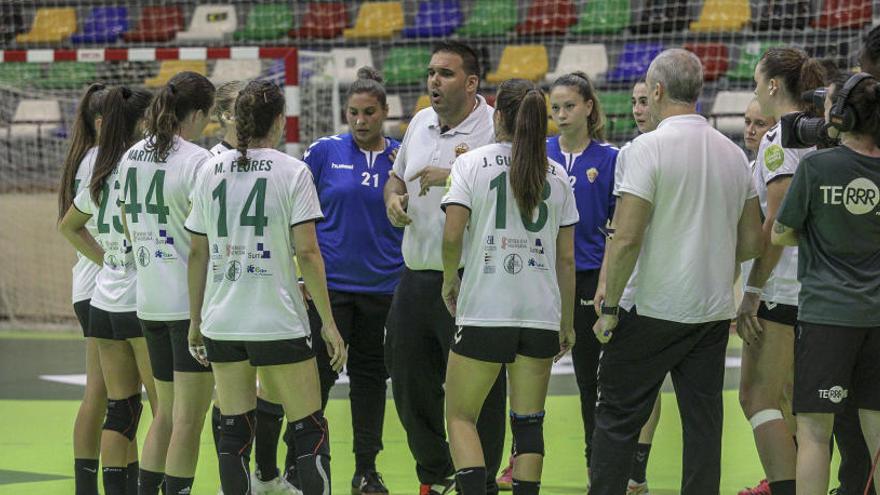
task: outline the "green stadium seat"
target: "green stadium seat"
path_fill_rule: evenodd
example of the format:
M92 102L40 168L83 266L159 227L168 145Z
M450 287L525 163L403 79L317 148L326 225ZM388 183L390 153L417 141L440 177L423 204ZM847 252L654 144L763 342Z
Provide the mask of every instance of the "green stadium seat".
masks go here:
M517 6L515 0L477 0L464 24L456 33L462 36L493 36L506 34L514 29L517 24Z
M33 81L37 86L46 89L78 89L91 83L97 79L96 68L96 64L84 62L57 62L49 64L46 78Z
M430 49L422 47L393 47L389 52L383 70L386 84L408 84L424 82L426 75L426 70L431 57Z
M580 13L578 23L571 29L571 33L580 34L587 34L616 33L630 26L630 19L631 13L629 0L588 0L585 6Z
M601 105L607 119L606 126L606 132L609 138L620 139L624 139L630 137L635 131L636 123L632 115L631 93L627 91L620 91L616 92L606 92L599 95Z
M293 24L293 12L288 4L258 4L253 6L247 19L245 26L234 32L233 38L237 41L257 41L277 39L284 37Z
M42 79L40 64L19 62L21 63L0 63L0 85L5 86L15 86L30 85L34 82Z
M726 74L727 78L738 80L752 80L754 76L754 70L764 52L769 48L779 44L771 42L759 42L755 41L744 44L740 49L740 54L736 63Z

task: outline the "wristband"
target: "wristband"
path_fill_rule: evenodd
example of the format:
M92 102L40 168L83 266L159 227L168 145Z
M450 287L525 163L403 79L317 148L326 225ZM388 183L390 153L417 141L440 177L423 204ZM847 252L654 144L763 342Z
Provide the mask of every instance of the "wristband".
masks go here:
M744 293L749 293L761 295L763 293L763 289L758 287L747 285L746 285L744 289Z

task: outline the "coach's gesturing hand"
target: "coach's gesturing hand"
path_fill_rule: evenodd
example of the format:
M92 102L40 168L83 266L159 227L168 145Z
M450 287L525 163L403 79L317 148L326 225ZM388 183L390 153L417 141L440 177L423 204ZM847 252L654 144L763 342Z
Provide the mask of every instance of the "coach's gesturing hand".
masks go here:
M206 367L209 366L209 362L207 358L206 349L200 329L200 322L195 320L191 320L188 334L189 350L190 354L201 364Z
M423 196L427 194L428 190L432 187L445 185L446 181L450 174L450 169L432 166L427 166L409 180L413 181L418 179L420 184L420 191L419 196Z
M347 347L334 322L330 322L330 324L323 325L321 331L321 336L326 345L332 369L336 372L340 372L347 360Z
M617 325L619 320L617 316L609 315L601 315L595 324L593 328L595 334L600 343L604 344L610 341L613 335L613 332Z
M760 294L753 292L745 292L743 299L737 314L736 323L737 321L736 329L738 334L747 345L756 344L760 342L763 332L763 328L758 321L757 314L760 303Z
M386 206L386 213L392 225L402 228L412 223L411 218L407 215L406 210L408 203L408 194L403 194L389 193L388 200Z

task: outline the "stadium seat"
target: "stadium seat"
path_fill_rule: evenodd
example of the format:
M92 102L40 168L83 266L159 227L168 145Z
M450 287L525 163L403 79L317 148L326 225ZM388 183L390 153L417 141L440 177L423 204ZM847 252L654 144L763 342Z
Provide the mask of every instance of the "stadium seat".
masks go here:
M0 86L18 86L29 85L42 78L41 71L41 65L35 63L15 62L13 63L0 63Z
M463 23L463 15L459 0L427 0L419 3L419 7L413 25L405 28L402 35L407 38L432 37L444 37L451 34Z
M183 71L190 71L205 75L207 74L206 63L204 60L166 60L161 63L158 74L154 77L148 78L144 81L144 85L151 88L156 88L164 85L176 74Z
M430 49L422 47L392 47L389 52L383 70L383 74L385 78L385 82L390 85L395 84L408 84L422 82L425 80L427 67L431 57L431 53Z
M767 49L775 45L775 43L754 41L746 43L740 48L740 54L738 59L736 65L727 72L726 76L731 79L740 80L752 80L754 77L754 71L756 66Z
M97 64L85 62L56 62L48 65L48 72L45 78L34 81L35 85L41 88L48 89L79 89L88 85L97 79Z
M576 71L583 71L591 78L595 79L604 74L608 69L608 65L606 49L604 44L566 44L561 49L555 70L545 76L545 80L551 83L560 76Z
M387 95L386 100L388 107L388 115L383 127L385 135L397 139L403 136L401 132L400 132L403 115L403 108L401 99L399 95Z
M650 64L657 55L664 50L663 45L655 43L627 43L620 54L616 66L606 75L606 81L610 82L625 83L629 83L634 82L645 75Z
M25 30L25 26L21 10L15 6L5 6L0 14L0 41L7 43L14 39L17 35Z
M57 43L71 35L77 30L76 8L38 8L32 25L30 31L16 35L16 41L19 43Z
M349 84L353 82L357 79L357 73L358 69L364 66L374 66L372 54L369 48L335 48L331 50L334 60L335 76L341 84Z
M21 100L19 103L7 132L10 138L21 138L51 137L62 123L62 116L59 100L36 100Z
M343 34L345 38L350 39L390 38L404 28L404 17L402 5L398 2L363 2L361 6L354 27L344 30Z
M187 30L178 32L176 37L177 41L208 40L218 40L223 39L225 35L234 32L237 27L237 17L234 5L209 4L211 5L198 5L193 12L191 21Z
M749 0L706 0L703 6L699 19L690 24L690 30L697 32L708 32L739 31L751 20L751 10Z
M236 80L240 80L245 81L257 78L261 75L262 69L262 65L261 60L244 60L218 59L215 63L209 79L216 85L226 82Z
M488 74L486 79L489 83L498 84L508 79L515 78L521 78L536 81L543 79L549 69L548 55L544 45L509 45L504 48L496 71Z
M524 21L516 26L517 33L521 35L565 34L569 27L577 21L574 3L570 0L531 0Z
M82 31L75 34L71 37L71 42L76 44L95 43L112 43L118 40L123 33L128 30L128 9L125 7L96 7L91 10L89 15L84 22Z
M429 95L424 94L419 96L415 104L410 118L416 115L420 111L431 106L430 99ZM400 124L400 133L401 135L405 134L409 121L407 121Z
M517 25L517 8L515 0L477 0L473 6L470 16L466 20L464 25L456 33L461 36L475 37L484 36L488 37L506 34Z
M692 52L698 56L702 64L704 77L704 81L713 81L719 78L728 70L729 62L729 55L727 45L720 43L687 43L682 47Z
M817 28L832 29L859 28L872 22L872 4L871 0L824 0L822 9L819 15L812 23L813 27Z
M645 4L630 29L637 33L667 33L685 30L691 21L687 1L679 0L645 0Z
M293 20L293 13L290 6L286 4L256 4L252 8L248 16L245 26L234 32L233 38L237 41L258 41L278 39L284 37L291 27Z
M756 14L751 26L755 30L803 29L807 24L807 22L812 16L809 0L760 0L757 6Z
M749 91L721 91L716 96L710 116L709 122L722 132L729 135L742 135L744 126L743 121L743 115L748 105L755 97L753 92Z
M618 92L610 92L600 93L599 97L602 109L606 116L606 134L609 138L613 136L616 139L626 139L633 135L636 125L634 118L632 116L631 93L626 91L620 91Z
M177 6L166 7L154 6L149 6L142 10L140 19L135 29L124 34L123 39L129 42L161 42L168 41L174 38L177 32L183 29L184 25L184 17L181 8Z
M570 31L575 34L606 34L617 33L630 25L631 8L629 0L587 0L586 6L582 8L577 23Z
M309 38L332 39L341 36L348 23L348 18L346 6L340 2L322 3L324 2L313 2L309 4L298 29L293 29L289 31L290 38Z

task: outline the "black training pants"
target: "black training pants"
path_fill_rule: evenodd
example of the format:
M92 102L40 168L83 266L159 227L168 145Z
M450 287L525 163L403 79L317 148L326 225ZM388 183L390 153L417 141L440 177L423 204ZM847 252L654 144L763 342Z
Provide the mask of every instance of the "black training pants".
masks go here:
M594 430L598 380L597 376L601 346L592 329L597 319L593 304L593 300L599 277L599 270L576 272L576 292L574 322L576 337L575 345L572 350L572 359L580 398L581 412L585 436L585 455L588 467L590 465L591 445L591 439Z
M396 409L407 434L408 443L416 463L417 476L422 484L438 484L453 474L454 470L445 433L444 408L444 385L447 360L455 329L454 320L448 312L441 298L442 273L438 271L415 271L406 269L396 290L386 326L385 359L391 378ZM506 423L506 374L503 369L487 397L477 425L486 463L488 493L498 493L494 479L501 463Z
M834 421L833 434L841 456L841 460L838 472L838 479L840 483L840 488L839 492L843 495L850 494L863 494L868 479L870 475L873 458L864 439L857 408L851 401L844 412L836 414ZM875 495L873 484L868 494Z
M730 324L728 320L696 324L685 324L639 316L634 308L628 313L621 310L621 318L611 341L605 345L600 359L599 394L591 461L591 495L618 495L625 493L632 460L640 430L649 417L666 374L671 373L680 411L683 429L683 464L682 495L715 495L719 494L723 411L722 392L725 367L725 354Z

